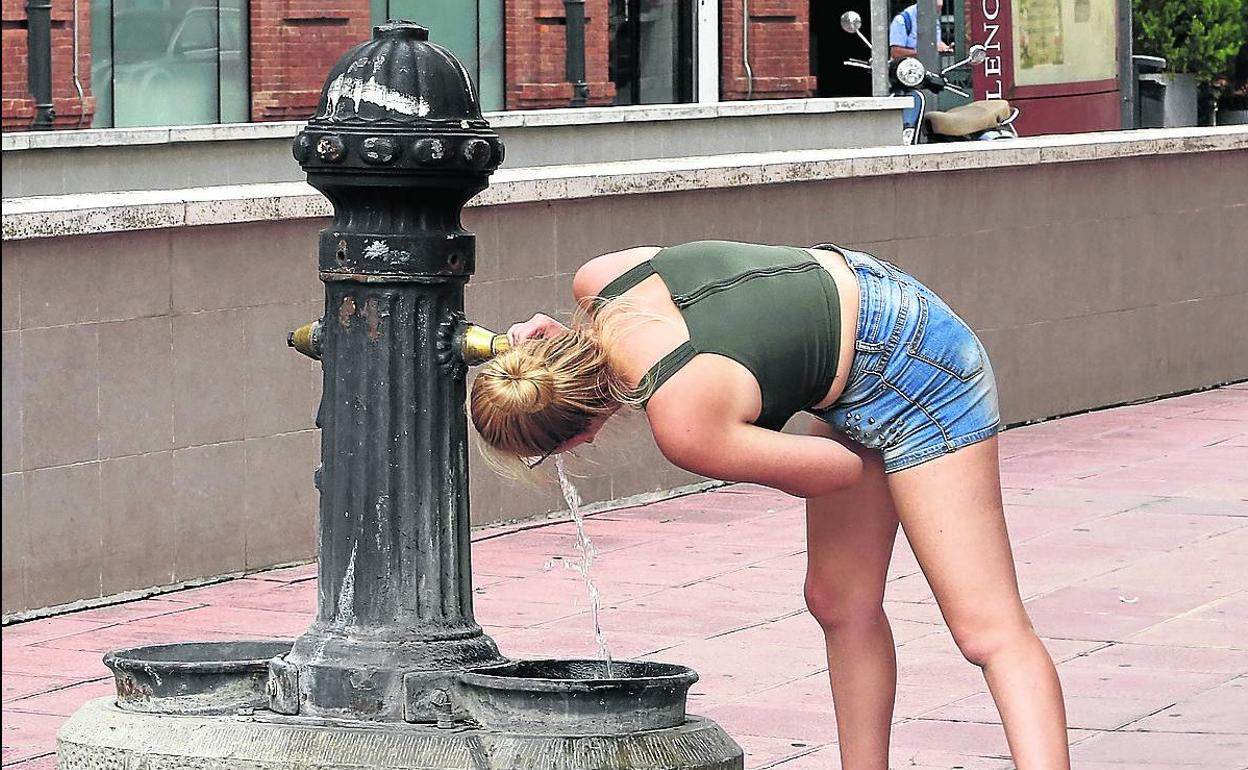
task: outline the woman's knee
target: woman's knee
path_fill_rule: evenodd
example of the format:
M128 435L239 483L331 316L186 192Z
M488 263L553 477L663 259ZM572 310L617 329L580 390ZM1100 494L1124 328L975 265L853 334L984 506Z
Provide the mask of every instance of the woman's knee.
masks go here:
M887 621L882 604L882 593L869 590L854 590L828 584L808 577L804 589L805 602L810 613L826 632L842 630L848 628L869 626Z
M1005 622L983 623L958 627L951 623L951 629L955 642L963 656L971 663L981 668L991 665L994 661L1026 651L1038 645L1042 645L1029 621L1024 619Z

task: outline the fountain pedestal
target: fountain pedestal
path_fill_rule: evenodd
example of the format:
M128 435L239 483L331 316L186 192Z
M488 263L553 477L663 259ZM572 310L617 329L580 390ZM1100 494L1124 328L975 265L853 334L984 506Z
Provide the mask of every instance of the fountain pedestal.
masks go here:
M461 210L503 160L503 145L481 115L471 82L461 64L414 23L392 22L374 28L374 39L350 50L330 72L316 115L294 141L293 154L334 208L333 223L320 233L319 270L326 287L324 318L291 335L290 344L324 363L323 396L316 420L321 432L319 580L316 621L294 642L266 642L267 663L256 659L257 647L240 643L192 643L129 649L106 657L116 676L119 697L90 702L67 722L58 736L60 770L281 770L367 768L495 770L677 770L740 770L743 752L715 723L685 714L685 695L696 673L664 664L619 662L623 676L609 680L558 660L529 665L507 661L472 616L465 395L466 359L460 348L478 344L463 317L463 289L475 266L475 239L460 223Z

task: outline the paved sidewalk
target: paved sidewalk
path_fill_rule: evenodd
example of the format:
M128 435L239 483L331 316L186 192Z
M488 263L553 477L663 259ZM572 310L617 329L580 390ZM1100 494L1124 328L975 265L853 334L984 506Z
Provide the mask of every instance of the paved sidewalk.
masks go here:
M1248 762L1248 383L1143 405L1108 410L1009 431L1001 441L1008 516L1023 591L1037 627L1058 662L1068 700L1075 767L1084 770L1168 769L1243 770ZM749 769L832 770L839 767L821 634L803 608L804 535L802 502L762 488L741 485L594 516L587 527L601 554L592 569L607 607L602 620L612 651L619 658L646 657L691 665L702 675L691 694L691 710L716 720L744 746ZM31 770L54 767L55 730L80 704L112 691L100 654L111 648L164 641L300 634L315 609L315 566L274 571L139 601L8 626L3 629L3 766ZM893 743L893 767L983 770L1012 767L1000 727L978 671L960 659L907 545L901 541L894 556L887 605L897 641L900 679ZM575 556L573 525L559 522L542 528L477 531L474 552L476 616L510 657L594 656L583 585L557 561Z

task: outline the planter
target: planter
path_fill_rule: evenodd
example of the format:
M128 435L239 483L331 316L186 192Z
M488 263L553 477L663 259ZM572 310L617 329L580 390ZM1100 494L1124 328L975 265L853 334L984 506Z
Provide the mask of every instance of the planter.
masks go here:
M1160 73L1140 75L1139 83L1140 128L1164 128L1194 126L1198 125L1198 91L1195 75L1190 74Z

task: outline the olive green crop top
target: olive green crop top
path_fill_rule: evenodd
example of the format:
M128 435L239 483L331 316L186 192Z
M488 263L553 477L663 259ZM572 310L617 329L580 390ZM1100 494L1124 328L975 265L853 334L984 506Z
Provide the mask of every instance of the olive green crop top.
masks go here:
M642 379L638 389L647 401L660 386L698 353L718 353L742 364L756 377L762 394L762 410L754 424L778 431L795 413L809 408L824 398L834 380L839 357L840 323L839 295L832 275L803 249L722 241L698 241L662 249L653 257L613 280L599 293L598 303L616 298L651 275L659 274L688 327L690 338L661 359Z

